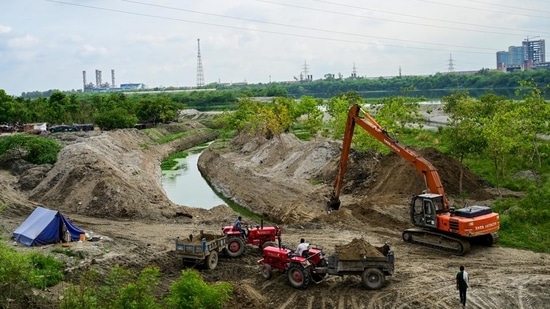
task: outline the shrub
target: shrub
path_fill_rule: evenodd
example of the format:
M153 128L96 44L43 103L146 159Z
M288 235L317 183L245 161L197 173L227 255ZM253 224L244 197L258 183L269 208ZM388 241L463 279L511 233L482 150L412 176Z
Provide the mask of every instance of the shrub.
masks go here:
M54 140L49 138L47 138L23 134L15 134L0 139L0 156L4 154L9 150L14 149L20 149L24 150L22 159L35 164L54 164L57 160L57 156L62 147Z
M36 252L32 252L28 254L30 262L32 266L32 270L29 274L28 281L31 286L37 288L43 288L55 285L64 279L63 271L64 263L55 259L52 255L44 255Z
M180 309L221 309L225 303L230 299L230 294L232 290L232 286L228 282L223 282L211 285L206 284L196 270L184 270L178 280L170 286L170 292L167 301L169 308Z

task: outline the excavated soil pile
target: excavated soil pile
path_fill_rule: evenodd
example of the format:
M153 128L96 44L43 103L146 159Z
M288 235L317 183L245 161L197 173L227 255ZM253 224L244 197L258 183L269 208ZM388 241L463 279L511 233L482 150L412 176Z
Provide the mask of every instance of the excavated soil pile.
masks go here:
M360 153L354 152L350 156L347 173L345 177L349 193L372 195L402 195L419 194L426 189L425 182L413 165L399 155L393 152L387 155L371 152ZM493 198L482 189L489 185L457 160L444 154L434 147L420 148L411 149L417 154L425 159L435 167L447 195L456 195L464 193L477 200L484 200ZM462 188L460 188L460 173L462 169Z
M189 237L185 239L181 239L180 238L179 243L188 244L200 245L202 241L202 239L205 239L205 241L209 242L221 237L221 235L215 234L200 233L196 235L189 235Z
M369 153L367 155L357 156L358 165L350 164L345 178L348 190L355 194L378 195L388 195L397 194L402 195L419 194L426 189L423 179L411 163L394 153L382 156ZM492 199L488 193L483 194L486 183L457 160L442 153L438 149L430 148L414 149L417 154L424 158L436 168L446 193L452 195L460 194L460 169L463 168L462 193L466 193L477 200Z
M362 255L369 257L382 257L384 256L378 249L362 238L354 238L351 242L345 245L335 245L335 251L339 256L339 260L360 260Z

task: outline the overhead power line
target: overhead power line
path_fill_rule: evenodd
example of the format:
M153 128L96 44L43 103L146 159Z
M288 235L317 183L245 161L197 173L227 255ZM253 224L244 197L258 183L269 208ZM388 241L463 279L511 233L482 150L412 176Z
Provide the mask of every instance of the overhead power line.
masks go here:
M507 14L512 14L518 16L532 17L537 18L550 19L550 17L546 16L541 16L525 14L520 13L516 12L512 13L504 11L487 9L482 9L470 7L466 6L440 2L436 1L426 0L416 0L419 1L436 4L446 6L456 7L461 8L479 11L480 10L486 11L489 12ZM543 11L538 11L541 12L545 12Z
M112 12L122 14L140 16L159 19L206 25L230 29L244 30L249 31L296 37L315 39L329 41L379 46L409 49L424 50L443 51L447 52L449 49L434 48L418 46L407 46L375 43L358 41L336 38L331 38L323 37L301 34L257 29L228 25L197 21L156 15L109 8L95 6L68 2L57 0L44 0L44 1L66 5L104 11ZM449 45L434 43L429 43L406 40L400 40L391 38L375 37L363 35L346 33L312 28L307 30L312 30L330 33L330 32L342 34L391 40L400 41L408 43L425 44L457 47L462 48L477 49L475 50L453 50L453 52L458 53L485 54L494 54L494 49L479 47L473 47L457 45ZM120 1L140 3L136 1L122 0ZM485 52L480 50L491 50L491 52ZM292 28L296 28L295 26L291 26ZM477 32L483 32L478 30Z
M382 13L384 14L400 16L425 20L432 20L434 21L462 25L479 27L497 29L515 31L533 31L528 29L522 29L501 27L486 25L467 23L459 21L452 21L448 19L442 19L430 17L414 15L409 14L392 12L388 11L364 7L352 5L348 5L330 1L320 0L309 0L312 1L322 3L354 9L358 9L366 11ZM257 1L265 2L261 0L257 0ZM468 31L473 31L472 29Z
M426 42L410 40L406 40L393 38L383 37L368 35L345 32L301 26L283 24L252 19L216 14L192 10L147 3L142 2L138 1L128 0L120 0L120 1L142 5L180 11L193 13L217 17L239 20L260 23L278 26L285 27L293 29L301 29L336 34L340 34L360 37L380 39L412 43L413 43L442 46L464 48L476 49L481 50L489 50L493 52L494 48L473 47L471 46L447 44Z
M298 5L283 3L276 2L265 0L255 0L261 2L283 6L314 11L332 14L346 16L369 19L374 20L387 21L397 23L420 26L436 28L440 29L442 28L446 29L455 30L477 32L506 35L514 34L515 35L519 35L517 32L521 32L523 33L528 30L525 30L507 28L507 30L515 31L516 33L507 33L477 29L469 29L438 25L433 25L422 23L402 21L384 18L380 18L371 16L366 16L355 14L348 13L338 12L316 8L307 7ZM489 27L483 26L481 26L487 28Z

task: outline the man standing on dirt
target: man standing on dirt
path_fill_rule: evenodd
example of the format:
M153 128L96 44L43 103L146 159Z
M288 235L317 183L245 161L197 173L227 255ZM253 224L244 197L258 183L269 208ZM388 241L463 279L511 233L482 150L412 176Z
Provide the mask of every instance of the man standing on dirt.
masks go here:
M246 238L246 233L244 229L242 229L242 224L241 222L242 218L243 217L239 216L238 217L234 224L233 229L235 231L239 231L243 237L244 238Z
M465 308L466 300L466 293L467 289L469 286L469 280L468 273L464 270L464 266L461 265L459 269L461 270L456 274L456 287L458 291L459 289L460 301L462 305L464 309Z

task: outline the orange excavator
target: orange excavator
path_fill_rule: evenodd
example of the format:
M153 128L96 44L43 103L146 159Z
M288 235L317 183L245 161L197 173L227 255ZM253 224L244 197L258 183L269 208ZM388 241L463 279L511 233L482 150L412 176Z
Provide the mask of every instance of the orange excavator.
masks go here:
M355 125L358 125L397 154L412 164L424 180L427 190L420 195L413 195L410 205L410 218L415 228L406 229L401 233L404 241L429 247L459 255L463 255L470 250L470 241L490 246L498 242L499 215L486 206L470 206L459 209L450 206L437 170L430 162L393 138L377 123L371 115L361 109L359 105L354 105L349 109L339 168L334 184L330 199L327 203L329 211L338 210L341 204L339 198L348 161Z

